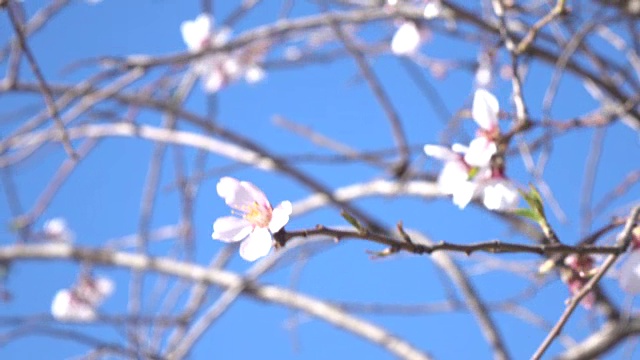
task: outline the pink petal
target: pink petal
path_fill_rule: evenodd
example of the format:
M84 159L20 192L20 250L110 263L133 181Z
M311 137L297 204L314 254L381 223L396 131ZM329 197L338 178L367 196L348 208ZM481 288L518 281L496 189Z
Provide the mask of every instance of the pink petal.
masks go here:
M415 23L411 21L407 21L400 26L394 35L391 42L391 49L394 54L399 55L410 55L416 52L421 42L421 35Z
M626 292L634 295L640 293L640 250L635 250L630 253L620 269L619 278L619 284L622 289Z
M498 120L499 104L495 96L486 90L482 89L478 89L475 93L472 110L472 116L476 123L482 128L486 130L494 130L498 125Z
M481 167L485 167L489 165L492 157L497 151L497 147L495 143L491 141L484 137L479 137L472 140L464 157L466 163L472 166Z
M269 229L271 233L275 233L285 226L288 221L289 221L289 217L292 212L292 204L288 201L283 201L277 206L273 209L271 221L269 223Z
M256 228L249 236L248 238L241 243L239 252L242 258L248 261L254 261L267 255L271 248L273 242L272 237L268 229L262 228Z
M245 219L231 216L217 218L213 225L213 229L212 238L226 242L236 242L242 240L250 234L253 228L253 225Z
M239 210L243 210L251 206L256 203L264 207L271 207L264 193L254 185L248 182L242 181L229 177L222 177L217 185L217 191L220 196L224 198L227 205Z

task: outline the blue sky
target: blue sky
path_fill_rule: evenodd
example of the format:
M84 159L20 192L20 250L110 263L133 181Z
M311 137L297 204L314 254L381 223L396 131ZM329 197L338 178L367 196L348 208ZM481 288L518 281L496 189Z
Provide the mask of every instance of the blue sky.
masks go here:
M258 84L234 83L218 95L218 123L283 156L327 151L272 123L274 115L282 116L357 149L380 149L394 146L387 119L365 83L360 80L354 60L346 58L327 64L313 64L268 72L266 80ZM106 55L162 55L186 51L179 30L181 22L194 19L200 12L200 1L144 0L135 1L107 0L95 6L76 0L29 42L49 82L75 83L95 73L98 69L92 65L67 74L60 71L76 60ZM425 304L446 301L448 295L436 266L429 257L401 254L385 259L372 260L366 251L383 249L377 245L359 240L313 248L319 253L303 263L293 255L260 280L332 301L395 304ZM79 245L96 247L137 231L141 194L154 144L132 139L104 139L67 181L37 224L56 216L66 217ZM205 334L192 353L192 359L237 358L323 359L355 354L382 360L390 355L363 340L316 319L278 306L243 297ZM435 240L466 243L498 239L506 241L527 242L482 209L471 207L461 211L447 199L431 200L412 198L367 198L354 203L391 227L401 219L407 228L420 230ZM405 338L437 358L488 358L491 352L470 312L457 312L404 316L355 313ZM594 131L586 128L558 138L543 176L569 220L563 223L552 215L549 219L564 243L574 243L580 236L579 206L584 168ZM274 203L287 199L294 201L304 198L309 190L281 175L244 167L236 171L211 176L201 184L195 206L196 262L205 266L224 245L210 239L212 221L230 212L214 189L219 176L228 175L256 183ZM369 59L403 121L410 145L440 142L445 129L432 105L424 99L396 56L386 54ZM65 262L31 262L15 264L6 282L15 299L0 306L0 316L46 314L55 291L73 284L79 267ZM593 196L595 203L638 166L638 134L619 122L607 129ZM11 171L22 204L29 210L66 156L59 145L49 144ZM0 359L40 358L44 351L62 360L87 351L84 345L43 336L27 336L0 348ZM493 316L514 358L528 358L544 338L547 332L499 311ZM304 163L299 168L332 188L389 176L365 165L335 165ZM472 73L453 69L445 79L435 79L423 71L451 113L469 107L474 89ZM499 269L471 277L480 294L490 303L516 296L528 287L522 278ZM566 119L598 108L577 79L565 76L550 116L555 119ZM166 159L151 228L178 223L180 195L168 186L175 182L172 148ZM530 311L553 324L560 315L568 295L566 286L552 276L537 294L523 303ZM475 59L481 45L469 45L437 35L422 47L422 54L438 59ZM541 103L552 74L550 66L534 62L525 83L525 94L533 119L541 116ZM126 314L129 275L125 270L97 267L95 272L115 279L117 291L101 308L102 313L115 316ZM265 1L233 29L235 34L276 20L282 2ZM292 219L287 229L313 228L316 224L345 225L335 209L323 209ZM109 325L60 325L50 321L49 327L85 331L106 341L120 343L125 338L121 330ZM565 329L579 340L585 337L599 320L580 307ZM638 195L637 186L593 222L592 230L607 222L611 215L624 215ZM40 96L0 96L1 113L42 102ZM519 157L512 157L507 164L507 174L522 186L532 181ZM510 82L497 78L492 87L503 109L512 113ZM198 83L185 106L194 113L207 114L207 97ZM393 33L393 22L381 22L368 27L362 36L367 39L380 39ZM413 154L415 171L436 173L441 164L417 152ZM463 268L477 270L478 263L486 263L487 255L454 256ZM530 264L534 274L538 256L502 255L495 260ZM618 304L625 300L615 281L607 276L602 283ZM216 19L222 19L232 11L237 1L216 1ZM317 12L312 2L295 2L293 18ZM162 113L141 111L136 121L157 125L162 122ZM12 118L2 117L0 131L4 136L28 117ZM151 245L153 254L167 255L174 242L168 241ZM4 193L0 197L0 217L7 225L11 216ZM228 270L243 272L252 265L235 256ZM0 231L2 246L16 241L8 225ZM213 171L229 161L210 155L206 168ZM30 16L47 2L26 0L24 6ZM465 135L454 137L461 142L473 134L475 126L464 120ZM12 33L5 14L0 17L0 35ZM195 151L187 150L187 172L195 169ZM147 295L153 289L157 276L148 275L146 285ZM156 72L135 85L147 84L158 76ZM144 309L157 310L158 303L147 301ZM27 66L22 67L26 79L33 80ZM558 340L549 353L563 350ZM211 288L211 303L221 291ZM634 350L628 346L619 352Z

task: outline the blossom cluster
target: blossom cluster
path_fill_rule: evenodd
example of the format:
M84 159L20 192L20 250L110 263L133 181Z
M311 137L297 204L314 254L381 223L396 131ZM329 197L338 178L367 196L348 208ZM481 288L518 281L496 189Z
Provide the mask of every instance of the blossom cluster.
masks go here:
M270 44L266 41L259 41L233 51L221 51L203 56L194 62L193 71L200 76L205 90L210 93L215 93L227 85L243 77L247 82L252 83L258 82L264 78L265 72L258 64L266 54ZM222 28L217 31L213 31L213 19L207 14L201 14L195 20L182 22L180 30L184 41L189 51L195 53L211 48L221 47L228 43L231 35L231 30L227 28Z
M59 290L54 297L51 307L51 313L57 320L64 321L90 322L97 318L96 308L114 291L115 285L110 279L103 277L94 277L86 275L81 277L77 284L71 288Z
M454 204L463 210L475 197L481 197L485 207L491 210L513 210L518 204L519 196L516 186L505 175L504 166L493 164L492 160L498 149L496 141L499 139L500 133L498 122L499 104L495 96L485 89L478 89L475 93L472 108L472 116L479 127L475 138L466 146L459 144L454 144L449 148L437 145L425 145L424 150L427 155L443 161L444 165L438 179L438 186L441 192L452 196Z

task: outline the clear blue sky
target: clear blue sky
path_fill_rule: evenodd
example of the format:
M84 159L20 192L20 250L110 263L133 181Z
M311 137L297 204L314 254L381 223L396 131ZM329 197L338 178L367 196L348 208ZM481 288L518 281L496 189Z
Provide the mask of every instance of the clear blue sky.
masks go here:
M253 85L235 83L219 95L219 122L281 155L306 153L319 150L296 135L273 125L272 116L281 115L360 150L393 147L387 119L365 83L354 77L359 73L353 59L344 59L333 63L269 71L265 82ZM181 22L194 19L200 12L200 1L150 0L108 0L93 6L77 0L29 41L48 81L69 83L86 78L97 70L92 66L66 75L60 71L75 60L103 55L164 54L185 51L179 29ZM421 304L445 301L448 297L435 266L428 256L399 255L383 260L371 260L365 250L382 250L377 244L351 241L325 247L301 268L293 256L261 280L292 287L310 295L334 301L394 304ZM99 247L111 239L134 233L138 227L139 205L153 143L121 138L104 140L68 180L38 223L56 216L65 217L76 235L77 244ZM281 307L243 298L228 311L196 346L192 359L235 358L323 359L357 354L363 358L384 359L390 356L373 345L318 320ZM524 242L485 211L473 207L461 211L446 199L436 200L375 198L355 202L390 226L402 219L406 227L420 230L435 240L466 243L496 239ZM404 338L440 359L487 358L491 353L472 315L466 311L406 316L358 314ZM580 237L579 204L585 160L594 131L589 128L558 139L544 176L570 220L564 224L552 215L551 220L562 240L571 244ZM439 142L445 129L431 105L420 94L397 58L387 54L370 59L399 113L412 146ZM55 292L74 283L79 266L61 262L32 262L15 264L6 283L15 300L0 306L0 316L47 313ZM593 194L596 202L638 164L638 134L618 123L608 130ZM12 171L20 198L26 208L30 208L66 155L59 145L49 145ZM230 212L215 192L216 175L202 183L195 212L197 262L204 266L224 245L210 239L212 221ZM0 359L69 358L83 353L87 348L74 342L30 335L0 348ZM547 333L498 311L494 317L515 359L528 358ZM303 199L308 190L278 175L245 168L224 174L255 182L274 202ZM425 72L451 113L469 105L474 88L472 73L454 70L444 80L436 80ZM527 287L520 277L502 271L492 271L472 277L475 285L489 303L519 295ZM333 187L386 176L369 167L304 164L301 169ZM575 78L565 77L552 112L552 117L559 120L582 114L597 107ZM568 293L565 285L554 279L523 305L552 324L561 315ZM542 98L551 78L550 68L536 63L525 83L525 95L533 118L540 118ZM421 49L428 56L440 59L475 59L479 46L455 45L437 35ZM108 315L126 315L128 272L100 267L95 272L112 277L117 283L116 292L100 309ZM177 223L180 215L178 192L168 190L160 192L151 228ZM254 26L274 22L280 10L281 1L266 1L234 28L235 35ZM313 228L316 224L343 225L336 210L322 210L292 219L287 229ZM59 325L52 321L47 326L85 331L104 340L119 343L125 338L122 332L108 325ZM579 340L589 333L595 319L580 307L566 329ZM25 105L42 104L39 96L0 96L0 112L6 113ZM510 82L497 78L492 89L504 110L512 112ZM520 184L531 182L518 156L509 160L507 174ZM198 84L186 105L190 111L206 114L207 98ZM369 39L390 35L394 28L390 21L371 26L361 35ZM638 194L636 190L613 204L610 214L623 215ZM436 172L440 164L416 152L416 170ZM296 2L291 16L304 16L318 11L312 2ZM162 189L175 181L171 150L162 175ZM215 1L216 19L225 18L238 1ZM1 119L0 131L4 136L28 117ZM505 262L523 261L535 268L537 257L505 255L493 258ZM624 300L614 280L606 277L602 282L619 304ZM161 124L161 113L143 111L137 120L144 123ZM488 257L456 257L465 268L474 269ZM0 196L0 218L6 225L11 217L4 192ZM0 16L0 35L5 39L12 31L5 13ZM252 265L236 256L228 268L242 272ZM24 0L29 16L44 5L44 1ZM7 225L0 234L3 246L16 240ZM167 254L171 244L152 245L154 254ZM208 170L229 162L211 155ZM193 151L189 151L188 171L194 169ZM156 278L149 275L146 289L149 294ZM465 120L466 134L473 134L474 125ZM157 310L158 303L145 302L145 309ZM608 217L599 217L591 228L607 222ZM549 354L562 350L557 340ZM27 79L33 79L26 66L22 69ZM297 324L293 331L288 326L297 319ZM212 300L220 292L212 289Z

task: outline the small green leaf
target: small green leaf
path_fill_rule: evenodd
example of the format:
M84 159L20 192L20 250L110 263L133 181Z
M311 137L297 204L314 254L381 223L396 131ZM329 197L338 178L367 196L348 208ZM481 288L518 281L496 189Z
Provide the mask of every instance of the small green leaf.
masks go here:
M342 210L340 214L344 219L360 232L366 232L365 228L358 221L358 220L348 213L346 211Z
M541 215L534 210L525 208L521 208L513 211L514 214L524 217L528 218L538 223L539 223L541 219Z

